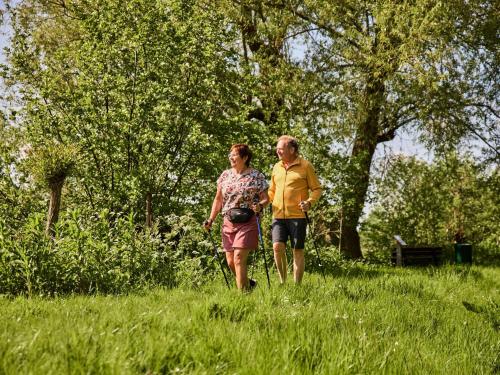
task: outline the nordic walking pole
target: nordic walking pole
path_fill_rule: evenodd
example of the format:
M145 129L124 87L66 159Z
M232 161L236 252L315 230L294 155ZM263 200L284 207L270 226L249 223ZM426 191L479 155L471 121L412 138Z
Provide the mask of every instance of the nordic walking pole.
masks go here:
M262 235L260 221L259 213L257 213L256 216L259 237L262 249L265 267L268 285L268 288L270 288L270 280L269 273L266 256L265 253L265 249Z
M208 229L208 234L210 241L212 244L214 248L215 255L214 257L219 264L222 272L224 276L225 281L228 288L229 290L230 288L229 281L228 281L223 265L220 260L218 253L217 248L211 234L211 229Z
M313 239L312 241L317 255L318 261L318 265L321 270L324 281L326 281L326 279L322 262L321 261L320 254L316 244L316 242L313 237ZM308 215L307 211L304 211L307 224L310 230L310 228L311 222Z
M258 251L254 253L256 254L253 254L252 259L252 266L250 279L253 279L254 273L255 264L258 252Z

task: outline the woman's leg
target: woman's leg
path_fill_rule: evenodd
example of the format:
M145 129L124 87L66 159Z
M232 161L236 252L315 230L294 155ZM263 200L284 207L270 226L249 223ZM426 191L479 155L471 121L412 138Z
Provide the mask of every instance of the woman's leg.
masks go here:
M234 265L235 269L236 279L237 288L241 290L248 288L247 262L248 257L249 255L250 249L236 248L234 250Z
M234 256L235 252L233 251L226 251L225 254L227 263L233 274L234 275L236 275L235 264L234 260Z

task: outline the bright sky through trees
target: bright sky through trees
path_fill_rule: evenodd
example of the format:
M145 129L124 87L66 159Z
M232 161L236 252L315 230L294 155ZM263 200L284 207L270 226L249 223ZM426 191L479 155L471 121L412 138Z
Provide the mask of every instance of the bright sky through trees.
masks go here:
M425 149L416 139L415 134L404 132L402 134L398 134L394 140L385 143L377 148L376 158L395 153L416 156L424 160L429 161L433 159L433 153ZM6 7L3 0L0 3L0 14L3 13L3 21L0 25L0 64L6 64L4 49L8 47L11 30L9 26L9 17L7 12L6 14ZM301 49L294 45L293 52L299 60L302 53ZM7 111L9 108L9 104L2 100L0 107L3 111ZM0 88L5 89L0 79ZM18 1L12 1L11 6L15 5Z

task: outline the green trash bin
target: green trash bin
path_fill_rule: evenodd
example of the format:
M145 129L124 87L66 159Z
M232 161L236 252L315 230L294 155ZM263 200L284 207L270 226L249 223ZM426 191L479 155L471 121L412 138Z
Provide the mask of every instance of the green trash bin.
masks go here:
M461 264L465 263L472 264L472 244L458 243L454 245L455 249L455 263L457 264Z

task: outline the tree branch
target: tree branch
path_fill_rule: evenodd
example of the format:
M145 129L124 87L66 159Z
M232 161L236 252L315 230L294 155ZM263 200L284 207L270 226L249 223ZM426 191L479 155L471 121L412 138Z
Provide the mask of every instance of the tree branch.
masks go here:
M293 13L303 20L314 24L318 26L318 28L323 30L327 32L334 38L345 38L345 34L343 34L330 25L321 21L316 19L316 20L312 17L306 14L295 9L290 9ZM353 40L349 38L346 38L347 42L358 50L362 48Z
M474 107L481 107L486 109L493 115L497 118L500 119L500 114L493 108L490 105L482 103L475 102L464 105L467 107L473 106Z
M495 152L498 157L500 157L500 152L497 147L495 147L488 142L483 136L476 131L473 127L466 123L465 126L475 135L482 141L490 148Z

